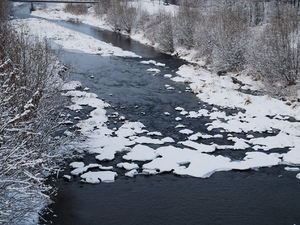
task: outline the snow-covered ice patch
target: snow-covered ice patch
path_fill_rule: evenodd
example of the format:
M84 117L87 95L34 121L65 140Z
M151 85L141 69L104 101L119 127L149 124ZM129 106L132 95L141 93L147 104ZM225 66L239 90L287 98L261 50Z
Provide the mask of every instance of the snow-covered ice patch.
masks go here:
M113 182L115 181L115 177L117 177L117 173L116 172L108 171L101 171L97 172L88 172L81 175L81 178L87 183L96 184L102 182L107 182L105 183Z

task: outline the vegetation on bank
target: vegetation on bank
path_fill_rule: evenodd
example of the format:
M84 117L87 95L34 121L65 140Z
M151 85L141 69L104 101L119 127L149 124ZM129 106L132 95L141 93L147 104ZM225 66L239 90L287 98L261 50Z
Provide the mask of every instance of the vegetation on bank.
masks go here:
M258 0L195 0L191 1L177 0L180 9L174 14L167 13L163 8L159 13L151 14L145 9L132 5L134 1L126 0L113 0L109 1L100 1L95 8L96 14L107 21L116 32L126 32L130 34L141 33L162 51L172 53L179 49L192 50L197 53L197 57L204 60L208 66L221 73L246 71L256 79L260 79L264 81L269 92L274 95L294 95L299 88L300 60L299 19L299 5L296 1Z
M63 119L61 115L63 99L60 92L61 78L58 74L60 66L59 66L55 55L49 48L46 42L30 39L23 34L15 30L6 19L8 15L8 5L6 1L0 1L0 8L0 122L0 224L25 224L34 219L38 219L37 213L49 199L45 192L50 189L44 182L46 177L51 174L62 157L59 147L63 139L55 137L57 132L61 127L60 123Z

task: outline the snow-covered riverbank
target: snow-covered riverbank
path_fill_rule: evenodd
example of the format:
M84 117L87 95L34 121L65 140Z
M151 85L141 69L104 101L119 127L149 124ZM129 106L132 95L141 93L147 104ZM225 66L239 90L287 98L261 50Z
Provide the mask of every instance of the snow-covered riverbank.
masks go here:
M300 166L300 111L299 102L280 101L268 96L258 96L242 93L246 91L262 90L263 86L261 82L255 81L244 75L218 76L198 66L184 65L174 74L168 75L173 81L189 83L191 89L201 101L215 106L214 110L202 109L191 111L187 111L179 105L176 109L181 115L175 119L179 122L174 130L186 135L186 138L177 142L183 147L175 147L173 138L157 136L158 132L154 131L149 132L145 126L137 121L124 121L124 125L117 129L108 129L106 124L108 116L104 108L109 106L94 94L76 90L71 86L66 95L72 98L74 105L69 107L74 110L80 110L82 105L88 105L95 108L90 114L90 118L80 122L78 126L87 140L84 144L89 153L97 154L96 159L100 161L113 160L117 152L124 152L123 161L131 164L123 164L119 166L129 170L128 177L138 174L138 169L144 174L155 174L165 172L172 172L179 175L186 175L203 178L208 177L217 171L244 170L282 165ZM64 48L105 56L139 57L136 54L120 49L91 37L57 25L54 20L80 21L84 23L104 29L112 30L100 20L92 15L76 16L63 12L62 7L55 7L36 11L32 14L41 18L32 18L14 21L14 25L27 25L30 35L51 39ZM80 175L85 182L97 183L101 181L113 181L117 175L112 168L105 168L100 164L85 165L79 162L73 165L72 175ZM220 132L217 138L222 138L232 141L233 145L202 144L201 139L214 137L181 127L180 121L184 118L199 118L208 116L213 122L205 124L208 131L216 129ZM241 160L235 160L226 156L210 154L221 149L238 150L244 150L247 155ZM239 109L238 113L227 116L224 109L231 108ZM288 153L272 153L272 149L283 149L288 148ZM149 161L139 168L133 163L136 161ZM157 68L150 68L147 72L153 72L155 76L161 71ZM140 36L131 37L143 43L148 42ZM266 137L254 137L260 133L270 134ZM90 168L98 168L99 172L90 172ZM161 147L153 148L146 145L155 144ZM153 67L158 67L162 65L155 62ZM169 116L170 112L165 112L165 116ZM127 118L118 118L123 121ZM223 133L231 133L224 136ZM157 137L153 138L152 134Z

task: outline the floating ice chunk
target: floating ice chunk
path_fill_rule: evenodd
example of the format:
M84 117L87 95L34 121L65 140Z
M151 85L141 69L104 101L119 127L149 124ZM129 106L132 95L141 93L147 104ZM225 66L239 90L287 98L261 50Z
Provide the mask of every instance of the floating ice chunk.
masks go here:
M158 72L162 72L158 69L154 68L149 68L151 69L147 69L147 72L153 72L155 74L160 73Z
M300 179L300 174L299 172L296 176L297 179Z
M184 111L185 109L181 107L176 107L175 110L178 111Z
M184 130L180 130L179 133L188 135L194 133L192 130L188 129L182 129Z
M71 81L66 83L65 83L62 88L63 91L74 90L78 88L82 87L82 85L80 81Z
M69 164L71 166L69 167L76 168L80 168L84 167L84 163L82 162L73 162Z
M216 134L212 137L215 138L223 138L225 137L221 134Z
M127 129L119 128L116 132L115 130L115 134L120 137L124 137L127 138L125 137L135 136L136 134L136 132L135 131L131 129Z
M137 164L133 163L123 162L125 163L118 163L117 166L118 168L122 168L126 170L131 170L140 168L139 167Z
M159 173L154 169L143 169L142 174L145 175L155 175Z
M83 167L79 167L71 171L71 174L74 175L79 175L89 170L89 169L96 168L100 168L98 169L105 168L102 165L98 164L90 164L88 165Z
M175 90L175 88L171 86L165 88L168 90Z
M147 135L150 136L162 136L161 132L148 132Z
M172 78L172 75L170 74L165 74L164 77L167 78Z
M216 150L216 146L214 145L208 145L202 144L192 141L185 141L183 142L179 142L179 143L191 148L195 149L201 152L214 152Z
M68 181L69 181L73 178L69 175L64 175L63 178L64 178Z
M113 166L103 166L99 164L98 163L99 166L97 167L101 170L112 170L113 168Z
M124 121L126 119L125 116L120 116L119 119L120 121Z
M141 136L143 137L139 137L134 140L136 143L143 144L164 144L164 142L163 141L159 139L154 139L149 137Z
M108 171L101 171L97 172L88 172L81 175L81 179L82 177L85 181L85 182L94 184L102 182L114 182L117 175L117 173L116 172Z
M223 169L230 161L230 159L222 156L213 156L205 154L199 152L194 150L177 148L172 146L167 146L156 149L161 158L157 158L149 163L143 165L143 169L153 170L157 170L160 172L168 172L172 171L176 174L181 175L188 175L198 177L206 177L210 176L214 172ZM189 163L191 164L187 167L181 165L185 163Z
M198 140L199 138L206 139L213 138L213 137L212 135L204 134L203 134L199 132L197 133L196 133L188 137L189 140L194 141Z
M287 171L293 172L297 172L300 171L300 168L296 167L285 167L284 169Z
M289 165L300 165L300 145L298 145L294 148L293 148L288 152L284 154L281 155L283 155L283 159L284 163L285 163Z
M142 128L145 128L144 124L143 124L140 122L127 122L123 124L120 128L121 129L132 129L135 133L140 134L140 133L144 133L146 131Z
M175 120L177 121L181 121L183 119L179 117L176 117Z
M207 116L209 115L209 111L205 109L201 109L197 112L193 111L190 111L188 116L186 117L193 118L198 118L203 116Z
M170 116L170 113L168 112L164 112L164 115L169 116Z
M190 114L186 111L181 111L180 114L186 116L184 115Z
M143 145L136 145L136 146L132 148L132 150L122 157L126 160L137 161L146 161L155 159L157 156L157 154L154 149L151 148L147 146Z
M142 123L138 122L126 122L114 133L118 136L125 137L135 136L136 134L140 134L146 132L146 130L142 129L145 127Z
M173 143L176 141L172 138L170 137L166 137L160 140L163 142L166 143Z
M85 172L90 168L86 167L80 167L78 168L77 168L71 171L71 174L75 176L77 176Z
M125 173L125 176L129 177L133 177L137 175L138 175L138 171L135 169L132 170Z
M236 137L229 137L228 140L230 140L236 143L232 146L228 146L228 148L235 149L245 149L250 147L251 146L244 141L246 140Z
M101 154L96 156L95 158L100 161L110 161L114 159L115 157L115 153L116 153L115 151L111 151L107 150L108 151L102 151Z
M185 125L181 124L179 124L174 128L185 128Z
M165 67L165 64L157 62L153 60L149 60L147 61L142 61L139 63L146 64L147 65L152 64L156 66Z
M295 139L299 139L300 138L295 138L295 136L280 132L279 134L275 136L271 136L260 138L256 138L249 140L249 142L255 145L260 145L265 146L261 149L268 150L274 148L280 148L289 147L293 147L295 144Z
M244 170L257 168L264 167L269 167L273 166L278 165L283 161L280 159L281 155L276 153L267 154L262 152L248 152L247 151L246 156L243 160L244 161L233 161L232 163L232 167L233 169L237 169Z

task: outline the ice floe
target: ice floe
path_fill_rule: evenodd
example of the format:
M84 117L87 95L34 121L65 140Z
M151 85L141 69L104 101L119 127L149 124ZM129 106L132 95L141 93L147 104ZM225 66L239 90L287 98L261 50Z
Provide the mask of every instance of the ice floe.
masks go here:
M96 184L97 183L104 182L108 183L109 182L114 182L116 177L117 177L117 173L116 172L108 171L100 171L96 172L89 172L85 173L80 176L86 183Z
M155 150L147 146L143 145L136 145L136 146L132 148L132 150L122 157L126 160L135 161L146 161L155 159L157 156L157 154Z

